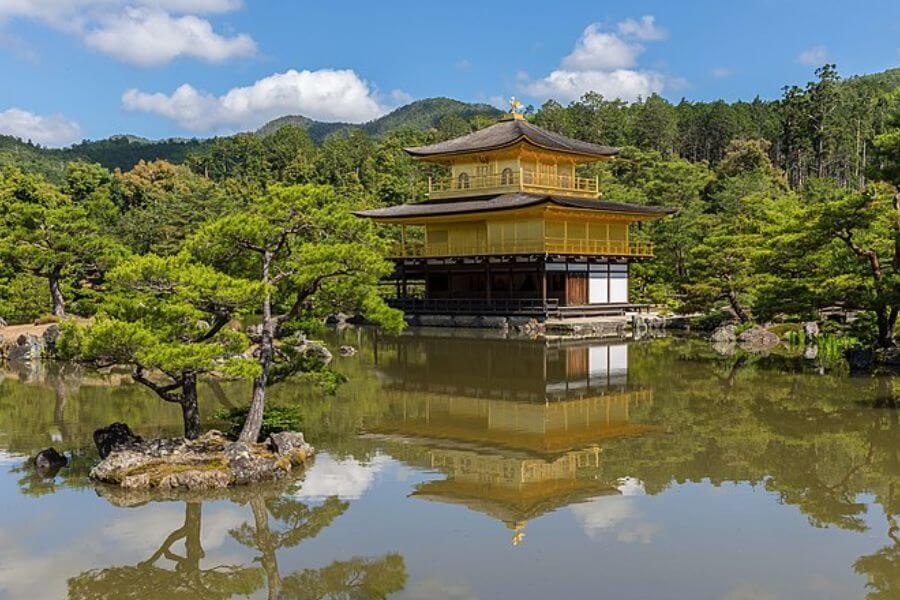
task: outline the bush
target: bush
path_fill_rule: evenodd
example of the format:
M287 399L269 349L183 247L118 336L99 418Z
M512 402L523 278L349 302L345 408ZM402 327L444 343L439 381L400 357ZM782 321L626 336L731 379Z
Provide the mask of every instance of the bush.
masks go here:
M296 407L286 406L266 406L264 410L263 421L258 441L262 441L272 433L276 433L284 431L295 431L300 429L302 418L300 410ZM249 411L249 406L219 411L215 417L229 424L228 433L236 438L240 433Z
M11 324L31 323L40 316L47 313L51 305L51 301L48 284L45 279L22 272L0 288L0 316Z

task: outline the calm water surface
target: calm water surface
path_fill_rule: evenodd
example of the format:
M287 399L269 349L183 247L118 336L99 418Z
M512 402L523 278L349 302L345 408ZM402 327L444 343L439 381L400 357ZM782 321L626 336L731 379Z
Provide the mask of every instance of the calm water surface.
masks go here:
M96 427L121 419L145 435L178 432L180 413L121 377L47 366L0 371L0 598L340 598L357 599L698 598L703 599L900 598L900 418L892 380L819 374L815 365L796 358L721 356L699 341L665 339L628 343L511 341L446 331L421 331L394 338L351 329L329 335L329 344L353 344L360 353L337 361L349 380L334 397L324 397L300 383L273 389L276 403L302 402L307 436L321 453L299 480L277 487L238 491L216 497L162 498L126 496L90 484L85 474L96 458L89 436ZM40 479L27 465L25 457L50 444L73 456L72 464L51 479ZM202 389L202 410L212 428L216 411L244 401L243 386L217 385Z

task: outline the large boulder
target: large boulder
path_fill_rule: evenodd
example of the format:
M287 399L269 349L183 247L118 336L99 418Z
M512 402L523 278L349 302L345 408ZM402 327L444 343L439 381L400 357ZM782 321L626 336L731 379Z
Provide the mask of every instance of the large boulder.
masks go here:
M763 327L756 326L741 333L738 337L738 341L742 349L752 352L765 352L780 344L781 340L779 336Z
M60 469L68 464L68 459L51 446L37 453L33 459L35 469L39 476L48 478L55 476Z
M101 458L105 460L113 451L125 449L134 447L143 442L143 438L133 433L127 424L119 422L115 422L105 427L95 430L93 434L93 439Z
M728 324L717 328L713 331L710 337L711 341L715 343L733 343L738 339L734 325Z
M350 345L343 345L339 347L339 354L343 357L347 357L354 356L357 352L356 348Z
M314 450L312 446L306 442L302 432L284 431L283 432L271 433L267 441L267 445L278 455L291 457L297 454L301 454L303 459L307 458L313 454Z

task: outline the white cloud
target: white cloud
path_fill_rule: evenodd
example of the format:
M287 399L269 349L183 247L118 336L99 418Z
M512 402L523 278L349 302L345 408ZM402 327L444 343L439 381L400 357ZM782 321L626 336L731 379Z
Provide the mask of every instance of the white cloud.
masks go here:
M654 16L647 15L638 20L627 19L617 24L616 31L606 31L602 25L595 23L588 26L576 42L573 51L562 59L560 66L545 77L534 80L520 74L518 78L523 91L533 96L543 99L553 98L565 101L576 100L589 91L595 91L606 97L631 101L657 93L679 81L656 71L638 68L638 59L646 48L635 40L652 41L664 39L668 33L656 26Z
M10 108L0 113L0 134L10 135L42 145L56 147L69 145L80 140L82 136L82 130L78 124L58 114L47 116L38 115L28 111L17 108Z
M643 50L642 45L630 43L613 33L605 33L600 30L600 25L595 23L590 25L586 28L577 42L572 53L565 57L562 62L562 68L575 71L608 70L631 67L636 64L637 57Z
M256 53L256 44L249 36L242 34L231 37L224 37L214 32L211 24L206 20L190 15L175 17L161 10L138 8L127 8L122 13L103 20L101 24L87 32L84 38L87 45L126 62L142 66L159 66L181 56L193 57L212 62L221 62L234 57L249 56Z
M827 60L827 48L822 45L816 45L801 52L797 57L798 62L805 65L816 66L820 66Z
M347 500L355 500L360 498L373 484L377 475L384 469L391 460L383 455L376 456L368 464L364 464L354 459L337 460L330 456L324 454L316 457L312 467L307 470L299 490L293 494L296 498L310 500L321 500L334 496Z
M596 91L608 98L618 98L628 101L633 101L640 97L646 97L655 92L660 92L664 87L665 78L662 74L651 71L639 71L619 69L611 72L599 71L576 71L556 70L543 79L532 82L527 86L527 91L536 96L544 98L553 97L569 101L578 99L589 91Z
M711 70L712 76L716 78L724 78L729 77L732 73L731 69L727 67L716 67Z
M664 29L656 26L655 21L655 17L651 15L646 15L637 20L629 18L617 24L618 30L623 36L628 36L643 40L652 41L661 40L667 38L668 32Z
M291 70L266 77L249 86L233 88L223 95L217 96L199 91L186 83L169 95L158 93L147 93L133 89L126 91L122 98L124 109L153 113L173 120L183 127L196 131L205 131L232 127L255 128L276 117L288 114L301 114L317 120L363 122L378 117L387 111L368 84L352 70L339 70L324 69L315 71L301 71Z
M256 53L256 44L251 37L245 34L226 36L216 33L210 21L195 15L228 12L241 8L241 0L0 0L0 22L15 18L36 20L57 29L81 37L88 46L108 54L121 61L143 66L155 66L165 64L178 57L191 57L218 63L234 57L248 56Z

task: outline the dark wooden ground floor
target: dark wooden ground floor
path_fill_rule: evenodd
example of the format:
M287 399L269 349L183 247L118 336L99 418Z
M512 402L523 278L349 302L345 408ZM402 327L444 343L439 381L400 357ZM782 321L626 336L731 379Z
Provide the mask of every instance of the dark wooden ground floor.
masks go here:
M547 256L476 257L437 259L398 259L389 281L394 286L395 297L390 303L410 314L495 314L549 316L587 316L607 314L620 314L635 307L629 299L629 260L624 258Z

